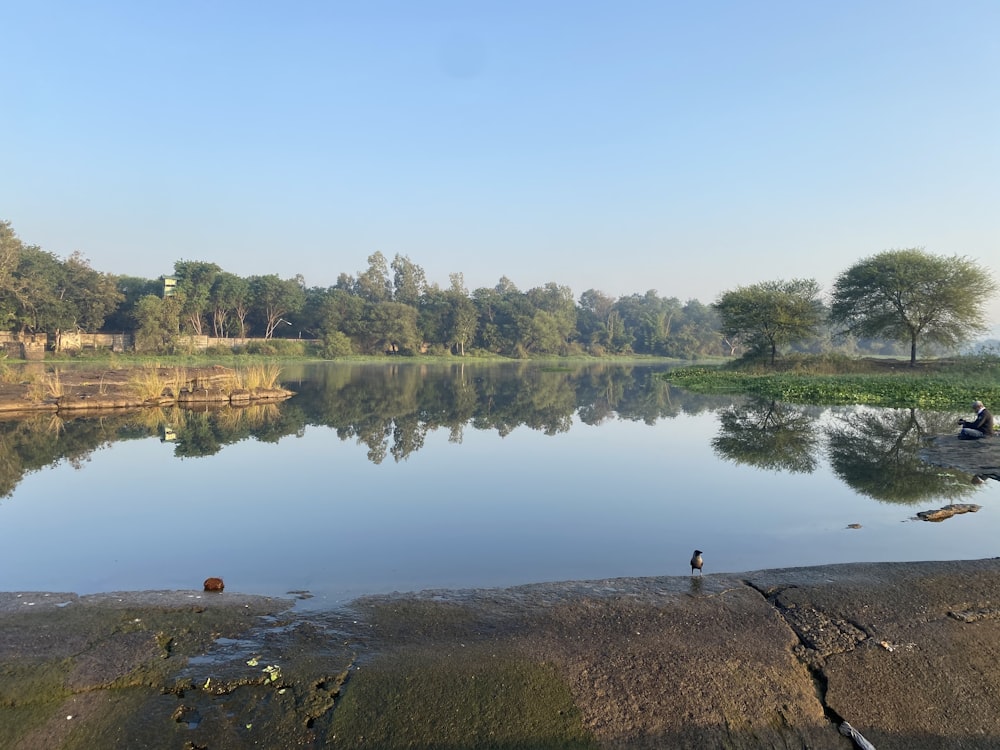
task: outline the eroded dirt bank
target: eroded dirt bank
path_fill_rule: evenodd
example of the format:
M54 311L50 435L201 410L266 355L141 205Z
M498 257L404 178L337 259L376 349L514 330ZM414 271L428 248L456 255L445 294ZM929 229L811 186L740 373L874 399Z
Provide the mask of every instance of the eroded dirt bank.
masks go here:
M845 719L878 748L996 748L1000 741L1000 560L980 561L841 565L686 578L667 577L533 585L500 590L440 591L364 598L336 612L298 612L290 601L198 592L153 592L88 596L25 593L0 595L0 748L188 748L301 747L374 748L852 748L853 742L837 731Z

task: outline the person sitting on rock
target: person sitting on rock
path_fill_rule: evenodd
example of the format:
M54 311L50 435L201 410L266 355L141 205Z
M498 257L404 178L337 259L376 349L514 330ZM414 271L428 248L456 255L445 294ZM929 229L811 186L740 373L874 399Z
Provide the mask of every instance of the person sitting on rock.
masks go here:
M958 437L964 439L977 439L985 437L992 437L994 432L994 421L993 416L985 407L981 401L977 400L972 403L972 409L976 412L976 416L975 420L971 421L960 419L958 423L961 428Z

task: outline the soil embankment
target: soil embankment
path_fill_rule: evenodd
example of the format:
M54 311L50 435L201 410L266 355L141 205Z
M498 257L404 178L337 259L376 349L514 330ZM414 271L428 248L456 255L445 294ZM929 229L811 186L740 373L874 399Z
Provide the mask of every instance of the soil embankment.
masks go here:
M235 748L249 747L428 748L851 748L853 742L838 732L845 720L880 750L1000 746L1000 602L1000 560L844 565L719 575L540 584L500 590L441 591L363 598L341 612L297 612L285 601L235 595L182 592L87 596L0 594L0 746L7 748Z

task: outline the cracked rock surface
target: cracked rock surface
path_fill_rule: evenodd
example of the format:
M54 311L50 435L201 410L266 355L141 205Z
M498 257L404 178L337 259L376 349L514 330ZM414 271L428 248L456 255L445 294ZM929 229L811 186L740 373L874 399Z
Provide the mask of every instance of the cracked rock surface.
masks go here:
M1000 566L1000 560L973 561L850 565L762 572L747 578L774 602L797 601L822 614L839 631L838 623L846 623L861 636L851 647L850 639L841 635L821 640L815 655L821 657L814 668L826 689L823 697L829 715L846 719L877 748L1000 748ZM809 649L807 634L802 640Z
M438 591L366 597L337 612L296 612L287 601L245 598L227 593L191 605L192 594L141 593L91 597L0 594L0 746L68 748L294 747L633 748L852 748L854 742L837 731L848 723L877 749L1000 748L1000 560L843 565L684 577L636 578L529 585L507 589Z

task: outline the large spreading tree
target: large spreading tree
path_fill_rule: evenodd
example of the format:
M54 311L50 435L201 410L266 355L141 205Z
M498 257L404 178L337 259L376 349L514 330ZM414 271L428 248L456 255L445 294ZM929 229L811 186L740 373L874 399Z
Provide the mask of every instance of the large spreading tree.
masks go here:
M780 347L814 337L823 318L822 306L818 298L819 286L813 279L795 279L764 282L727 291L713 304L720 316L723 335L731 340L738 340L754 353L769 353L772 365Z
M125 297L117 288L115 278L93 270L82 255L74 252L66 261L36 246L24 244L13 231L9 222L1 221L0 226L0 329L34 333L46 333L52 336L58 350L63 332L77 330L95 330L100 328Z
M968 258L956 256L946 257L930 254L921 249L888 250L860 261L839 276L833 288L830 319L843 327L844 332L859 336L882 337L910 343L910 365L916 364L918 340L953 347L988 329L983 305L995 292L993 280L985 269Z

